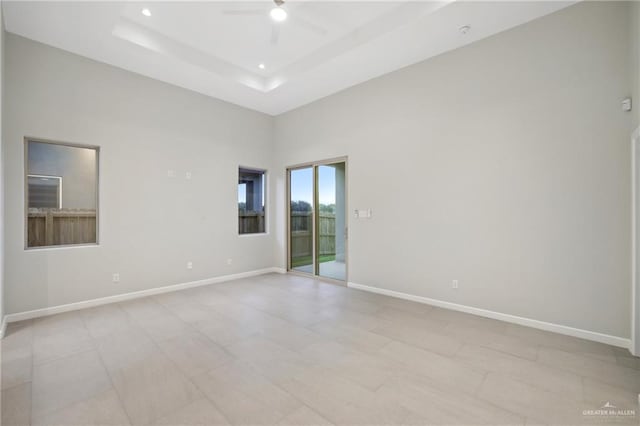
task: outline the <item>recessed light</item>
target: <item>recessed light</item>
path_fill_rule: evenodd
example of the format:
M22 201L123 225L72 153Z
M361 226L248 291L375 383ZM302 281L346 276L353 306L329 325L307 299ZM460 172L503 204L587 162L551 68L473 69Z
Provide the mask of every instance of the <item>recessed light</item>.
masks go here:
M141 12L144 16L150 17L151 15L151 11L147 8L143 8Z
M258 66L259 68L264 70L265 69L265 65L264 63L260 63Z
M274 7L276 8L271 9L270 14L271 18L275 21L277 22L281 22L287 19L287 13L283 8L279 7Z

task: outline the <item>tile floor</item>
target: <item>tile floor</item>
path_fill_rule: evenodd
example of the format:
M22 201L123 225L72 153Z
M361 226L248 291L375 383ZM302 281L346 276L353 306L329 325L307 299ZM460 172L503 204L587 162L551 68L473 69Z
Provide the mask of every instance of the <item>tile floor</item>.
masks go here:
M271 274L11 324L2 343L2 425L247 425L510 424L639 424L640 359L619 348L350 289L296 276ZM617 406L617 416L600 414L605 403Z

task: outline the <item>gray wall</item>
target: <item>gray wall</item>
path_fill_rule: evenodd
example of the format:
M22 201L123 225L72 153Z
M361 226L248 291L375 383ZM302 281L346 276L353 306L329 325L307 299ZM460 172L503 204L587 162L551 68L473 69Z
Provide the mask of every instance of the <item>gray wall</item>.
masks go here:
M3 133L3 114L4 84L5 74L4 70L5 64L4 56L5 54L5 43L4 20L2 13L2 1L0 0L0 327L4 318L5 309L4 288L4 221L4 176Z
M636 129L640 124L640 1L633 1L632 3L630 16L631 22L631 30L630 34L631 38L630 47L630 56L632 60L632 85L633 115L633 129Z
M273 237L269 234L246 238L237 236L237 172L240 164L272 170L272 117L254 112L71 54L6 33L6 73L5 102L12 107L4 111L4 147L7 160L5 165L6 193L6 248L6 298L7 314L273 266ZM100 247L24 251L24 224L23 139L25 135L47 139L101 146L100 175ZM113 272L120 272L121 283L111 282ZM193 261L194 270L186 270L187 261ZM175 170L176 177L168 178L168 170ZM192 179L186 179L185 172L192 172Z
M349 221L349 281L623 337L630 337L630 143L631 114L621 112L620 101L631 92L631 79L629 3L584 2L517 28L341 92L276 118L275 132L277 181L284 182L284 166L348 154L349 209L372 208L373 219ZM278 265L285 266L285 212L278 210ZM284 206L284 186L280 187L277 206ZM460 289L452 290L451 280L459 279Z

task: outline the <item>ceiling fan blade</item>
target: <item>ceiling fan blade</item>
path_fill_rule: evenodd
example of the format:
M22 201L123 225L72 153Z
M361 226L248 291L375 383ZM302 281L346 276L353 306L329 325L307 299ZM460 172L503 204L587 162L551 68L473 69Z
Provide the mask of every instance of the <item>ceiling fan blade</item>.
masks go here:
M265 14L264 10L261 10L255 9L253 10L224 10L223 9L222 14L229 15L241 15L260 16L264 16Z
M291 22L300 27L304 28L321 36L327 36L328 30L321 26L315 24L305 19L298 16L292 17Z
M280 33L280 27L277 25L272 25L272 28L271 37L270 41L272 45L277 45L279 41Z

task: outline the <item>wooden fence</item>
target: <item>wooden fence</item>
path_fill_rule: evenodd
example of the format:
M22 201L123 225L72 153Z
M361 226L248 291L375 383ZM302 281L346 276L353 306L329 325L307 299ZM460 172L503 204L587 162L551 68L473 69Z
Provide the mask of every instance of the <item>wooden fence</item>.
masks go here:
M256 233L265 232L265 213L249 212L239 212L239 234Z
M311 212L294 212L291 212L290 224L291 226L291 253L293 258L310 256L312 255L313 245L312 233L313 221ZM335 239L336 235L335 228L335 214L329 213L320 213L318 226L319 234L319 255L336 255L336 250Z
M75 244L85 244L96 243L97 239L96 214L96 210L81 210L41 208L31 208L28 212L27 235L28 233L28 247Z

